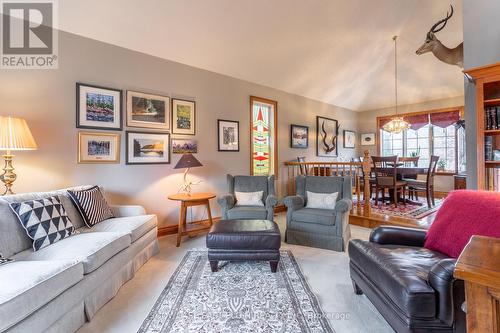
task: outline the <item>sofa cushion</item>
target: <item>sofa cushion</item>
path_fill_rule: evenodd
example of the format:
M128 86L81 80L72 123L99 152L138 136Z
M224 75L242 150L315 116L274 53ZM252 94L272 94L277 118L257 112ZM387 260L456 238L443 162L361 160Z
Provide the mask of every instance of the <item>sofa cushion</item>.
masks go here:
M337 201L338 196L338 192L330 193L317 193L309 191L306 191L307 199L307 203L306 208L310 208L321 209L331 210L335 209L335 205Z
M267 219L267 211L265 207L249 206L238 206L228 210L228 215L229 219L260 219L264 220Z
M19 222L16 216L9 206L10 203L20 202L47 198L53 196L58 196L65 209L68 216L76 229L85 225L78 211L69 198L66 189L49 192L38 192L9 195L0 197L0 214L1 218L0 229L0 252L5 257L10 257L20 252L32 247L32 241L27 235L25 231ZM74 187L71 189L83 189L91 187L87 186Z
M117 218L113 218L109 219L97 224L90 229L84 228L79 229L80 232L114 232L125 233L130 234L131 238L131 242L133 243L144 235L149 231L153 229L157 226L157 220L156 215L143 215L139 216L134 216Z
M4 265L0 266L0 331L2 331L27 317L32 313L48 303L57 296L77 283L83 278L83 264L71 260L69 261L59 260L57 261L17 261Z
M292 220L294 221L312 223L326 225L335 225L335 210L320 209L312 208L303 208L298 210L297 210L292 213Z
M90 228L100 222L110 218L114 217L112 212L98 186L95 186L88 189L80 190L68 190L69 196L79 211L86 225Z
M131 244L131 235L126 233L106 232L92 232L90 233L80 233L60 241L52 245L35 252L31 250L24 251L14 256L16 260L77 260L83 263L84 274L88 274L97 269L108 260Z
M16 215L19 221L29 236L33 241L33 250L37 251L72 235L76 231L59 199L56 195L45 199L40 199L16 203L11 203L10 206Z
M407 316L418 318L435 318L437 306L436 301L437 295L434 289L429 285L428 278L429 271L436 262L447 257L439 253L424 248L418 247L391 245L384 245L355 239L350 241L348 250L352 265L370 273L366 278L375 286L380 286L380 290L401 312Z

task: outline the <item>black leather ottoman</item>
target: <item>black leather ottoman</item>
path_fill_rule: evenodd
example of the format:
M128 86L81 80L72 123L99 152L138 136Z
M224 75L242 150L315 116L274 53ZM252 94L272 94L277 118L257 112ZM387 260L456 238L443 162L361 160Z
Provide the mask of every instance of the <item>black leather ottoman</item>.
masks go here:
M218 268L218 261L246 261L250 260L269 261L272 273L276 272L280 256L281 235L278 227L275 222L266 220L221 220L212 226L206 238L206 245L208 249L208 258L213 272L216 272Z

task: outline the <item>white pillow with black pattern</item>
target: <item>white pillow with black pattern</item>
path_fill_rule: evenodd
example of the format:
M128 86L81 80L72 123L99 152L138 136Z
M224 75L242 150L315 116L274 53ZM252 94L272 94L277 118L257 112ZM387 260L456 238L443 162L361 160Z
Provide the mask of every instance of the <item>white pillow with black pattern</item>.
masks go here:
M107 219L115 217L114 216L103 195L98 186L95 186L88 189L76 191L68 190L69 196L79 211L87 227L91 228L96 224Z
M56 195L45 199L32 200L18 203L11 203L9 206L17 217L23 227L26 231L28 236L33 240L33 250L37 251L45 247L70 236L75 233L75 229L66 212L60 200Z

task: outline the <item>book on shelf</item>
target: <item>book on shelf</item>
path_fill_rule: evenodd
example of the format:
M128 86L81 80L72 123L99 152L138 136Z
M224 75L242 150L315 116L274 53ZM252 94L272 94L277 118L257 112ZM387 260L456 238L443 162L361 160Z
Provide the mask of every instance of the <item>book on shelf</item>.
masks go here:
M485 129L488 130L493 130L500 129L500 106L494 106L490 107L485 108Z
M500 191L500 168L489 168L487 169L486 178L487 189L490 191Z
M485 150L485 161L492 161L493 159L494 154L493 153L493 136L485 136L484 144Z

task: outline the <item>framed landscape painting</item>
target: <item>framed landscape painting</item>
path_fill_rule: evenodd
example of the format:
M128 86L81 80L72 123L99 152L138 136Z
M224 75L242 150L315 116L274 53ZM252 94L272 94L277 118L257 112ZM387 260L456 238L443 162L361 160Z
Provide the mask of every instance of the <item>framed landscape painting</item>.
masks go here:
M356 134L354 131L346 130L344 130L343 133L344 148L355 148Z
M198 144L196 140L188 139L172 139L172 154L198 153Z
M120 134L113 133L93 132L88 132L80 131L78 134L78 163L119 163L120 159Z
M308 133L309 127L305 126L297 125L292 124L291 127L290 131L291 141L291 148L308 148Z
M318 116L317 117L317 138L316 142L317 148L317 156L326 157L338 157L338 134L339 128L338 121L334 119Z
M126 133L126 164L170 164L170 134L166 133L136 132L128 131Z
M170 98L165 96L148 94L134 91L127 91L127 126L134 127L168 130L170 129Z
M81 83L76 83L77 104L76 107L76 128L112 130L122 130L122 90L95 86Z
M172 99L172 133L174 134L195 135L195 124L196 120L195 118L196 114L194 101L190 101L178 99Z
M224 120L218 119L218 151L225 152L239 152L239 122L237 121Z

